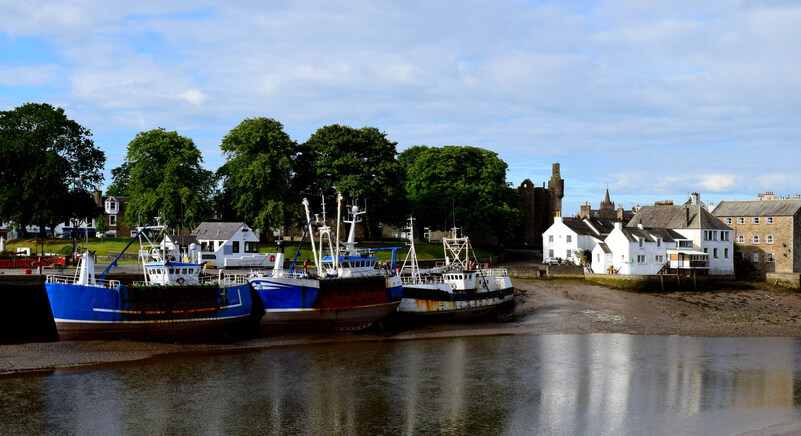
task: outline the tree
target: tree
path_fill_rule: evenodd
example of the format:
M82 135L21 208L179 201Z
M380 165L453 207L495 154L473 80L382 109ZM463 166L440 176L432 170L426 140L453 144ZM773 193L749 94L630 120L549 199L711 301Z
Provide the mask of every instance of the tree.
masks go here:
M386 134L373 127L365 127L358 129L334 124L318 129L304 145L301 168L314 168L311 172L304 174L308 179L306 194L311 201L316 201L321 192L332 196L336 190L347 197L365 202L369 208L368 229L375 230L378 222L396 223L403 222L403 189L400 182L400 168L396 159L396 143L387 139ZM305 179L302 174L299 180Z
M465 234L479 236L497 236L503 240L515 237L523 227L523 213L519 208L517 195L505 180L507 165L495 153L481 148L461 146L447 146L440 148L416 146L403 151L397 160L404 171L404 183L411 212L419 220L419 225L437 228L448 228L455 224L463 229Z
M130 164L125 161L122 165L111 170L112 181L107 190L106 194L110 196L119 196L128 197L128 183L130 179Z
M106 233L109 229L108 222L107 224L105 215L102 213L95 218L95 228L97 235L103 239Z
M63 109L42 103L28 103L13 110L0 112L0 161L4 162L0 170L0 221L14 221L23 231L27 224L37 224L42 235L47 226L53 227L58 223L72 219L87 219L95 215L97 210L89 191L103 182L102 169L105 162L105 154L95 146L91 138L91 132L66 116Z
M211 198L215 180L212 172L201 167L202 159L201 153L190 139L159 128L145 132L141 132L129 143L125 161L116 171L121 178L115 181L120 186L127 186L128 201L124 218L125 225L132 226L148 223L153 224L152 219L158 216L162 217L162 224L193 227L212 215ZM127 173L127 182L123 177Z
M296 191L291 190L294 173L295 160L299 152L298 144L285 133L281 123L273 119L260 117L244 120L223 138L221 149L226 157L226 163L216 172L222 181L222 192L219 198L219 207L223 210L230 210L239 219L246 221L249 225L263 230L279 228L295 220L298 210L299 199Z

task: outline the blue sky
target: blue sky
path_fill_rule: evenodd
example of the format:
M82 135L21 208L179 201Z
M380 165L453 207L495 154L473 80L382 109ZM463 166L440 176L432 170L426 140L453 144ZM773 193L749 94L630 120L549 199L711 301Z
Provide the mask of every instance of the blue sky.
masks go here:
M495 151L509 164L508 181L516 186L528 177L537 185L548 179L552 162L560 162L565 183L564 214L573 214L587 200L597 207L608 185L613 200L628 207L666 199L683 202L691 191L701 192L703 200L754 199L757 193L801 194L801 135L801 4L789 1L503 1L320 2L316 1L139 1L135 3L86 0L56 1L0 1L0 111L29 102L44 102L64 108L71 118L93 131L95 143L108 154L106 172L122 163L127 143L140 131L163 127L193 139L203 153L207 168L215 169L224 161L218 149L222 137L245 118L263 116L278 119L292 138L302 143L318 128L330 124L379 127L402 149L415 145L474 145Z

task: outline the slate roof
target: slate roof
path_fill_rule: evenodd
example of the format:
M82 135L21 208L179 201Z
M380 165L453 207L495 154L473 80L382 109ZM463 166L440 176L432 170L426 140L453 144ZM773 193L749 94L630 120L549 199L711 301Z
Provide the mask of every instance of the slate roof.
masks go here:
M198 239L209 240L229 240L245 223L243 222L203 222L190 234Z
M626 228L636 228L641 222L644 228L649 229L659 228L666 229L709 229L730 230L732 229L721 221L717 219L708 211L697 205L655 205L653 206L644 206L639 209L637 213L627 225Z
M193 243L197 244L198 242L196 235L179 235L173 234L169 236L170 240L175 244L181 246L187 246Z
M602 242L599 242L597 245L602 249L604 253L611 254L612 252L611 250L606 243Z
M564 224L578 235L582 235L597 236L597 234L585 223L581 220L575 219L563 219L563 224Z
M599 219L597 218L593 218L591 219L587 219L602 235L611 233L614 228L614 222L610 220Z
M788 199L784 200L746 201L721 201L712 212L715 217L744 217L767 216L794 216L801 208L801 200L795 199Z

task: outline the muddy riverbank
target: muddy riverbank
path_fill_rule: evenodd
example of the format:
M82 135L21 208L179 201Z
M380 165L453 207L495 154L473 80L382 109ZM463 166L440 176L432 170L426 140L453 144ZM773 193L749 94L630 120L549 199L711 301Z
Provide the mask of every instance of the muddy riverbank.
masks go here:
M242 351L265 348L362 341L418 340L434 338L487 335L624 333L635 334L699 336L772 336L801 337L801 294L772 288L725 291L666 293L637 293L612 289L575 280L515 280L514 285L519 291L514 317L505 322L491 322L431 325L403 331L371 331L356 333L319 332L315 333L283 334L228 343L196 344L148 343L125 341L53 342L0 345L0 375L13 375L142 360L179 353L210 353Z

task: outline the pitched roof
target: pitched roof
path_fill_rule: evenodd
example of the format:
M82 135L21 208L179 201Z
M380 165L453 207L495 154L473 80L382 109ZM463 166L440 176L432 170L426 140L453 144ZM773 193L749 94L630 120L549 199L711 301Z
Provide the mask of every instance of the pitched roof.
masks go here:
M710 229L731 230L729 227L719 220L708 211L697 205L655 205L641 207L636 214L626 226L628 228L636 228L641 223L645 229L659 228L668 229Z
M189 235L197 237L197 239L214 240L228 240L246 223L242 222L203 222Z
M795 199L787 199L783 200L747 201L721 201L712 212L715 217L723 217L784 216L794 216L801 208L801 200Z
M586 223L581 220L570 218L572 219L563 219L563 224L579 235L588 235L593 236L597 235Z

